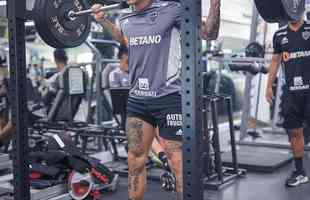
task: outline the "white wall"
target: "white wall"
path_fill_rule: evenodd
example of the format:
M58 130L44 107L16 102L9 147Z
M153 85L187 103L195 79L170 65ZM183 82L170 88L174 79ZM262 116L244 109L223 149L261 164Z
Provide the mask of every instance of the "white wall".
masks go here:
M219 39L224 41L224 48L241 49L245 47L245 45L249 39L250 35L251 17L252 9L252 5L251 0L221 0L221 22ZM202 12L203 16L207 16L209 9L209 0L202 0Z

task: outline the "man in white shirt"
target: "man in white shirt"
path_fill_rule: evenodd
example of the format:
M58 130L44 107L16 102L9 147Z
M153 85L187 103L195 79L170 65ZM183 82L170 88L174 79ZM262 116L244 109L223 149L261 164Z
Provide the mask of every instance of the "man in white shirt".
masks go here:
M128 87L130 86L128 68L128 50L126 46L124 45L122 45L119 47L118 58L120 61L120 63L118 67L114 70L110 72L109 76L109 80L110 88L121 87Z

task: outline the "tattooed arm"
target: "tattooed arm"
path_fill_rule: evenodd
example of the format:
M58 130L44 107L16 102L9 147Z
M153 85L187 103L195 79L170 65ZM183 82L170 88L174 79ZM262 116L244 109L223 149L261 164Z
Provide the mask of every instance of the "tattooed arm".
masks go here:
M218 36L219 32L220 22L220 10L221 0L210 0L210 5L209 14L207 18L202 22L202 38L206 40L216 40Z
M126 46L128 46L128 40L122 33L120 29L111 22L105 18L106 14L102 9L103 5L98 4L94 4L91 9L92 9L92 15L98 23L106 29L112 36L115 40L122 44Z

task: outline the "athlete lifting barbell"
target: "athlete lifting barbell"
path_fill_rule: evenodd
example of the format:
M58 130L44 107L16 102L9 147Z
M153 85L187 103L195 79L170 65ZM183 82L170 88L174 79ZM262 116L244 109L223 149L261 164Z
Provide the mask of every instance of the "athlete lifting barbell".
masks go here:
M132 87L128 101L127 108L127 131L129 151L128 155L129 177L129 198L132 200L141 200L145 191L146 183L146 173L145 162L151 145L155 135L155 128L159 126L159 134L164 139L163 144L166 153L168 157L171 169L176 178L176 191L178 200L183 199L182 188L183 190L182 177L182 154L181 145L182 133L181 88L180 42L181 8L180 4L173 2L160 2L149 0L129 0L128 3L135 8L133 12L121 18L120 22L121 26L121 31L106 19L101 5L94 5L92 8L92 14L96 20L110 32L113 34L115 39L129 47L130 56L129 61L129 71ZM220 0L211 0L211 7L208 19L203 25L203 32L206 39L216 39L219 27L220 7Z

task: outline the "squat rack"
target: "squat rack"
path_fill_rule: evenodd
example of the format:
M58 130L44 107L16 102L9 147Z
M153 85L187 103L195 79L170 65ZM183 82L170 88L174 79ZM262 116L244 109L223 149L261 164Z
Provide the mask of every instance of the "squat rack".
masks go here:
M184 188L183 192L184 200L203 200L202 169L202 102L203 98L202 94L202 66L201 59L202 55L200 34L201 16L201 0L181 0L183 10L181 32L182 30L182 75L183 87L182 104L184 137L183 148L183 176ZM25 36L25 24L28 14L26 8L26 0L19 1L17 0L8 0L7 7L9 32L10 74L10 82L11 88L10 93L12 105L12 120L16 128L16 132L13 142L13 160L14 182L14 200L30 200L29 172L28 159L27 110L26 73Z
M10 95L12 108L12 121L16 128L16 133L13 139L13 164L14 186L14 200L30 200L29 172L28 159L28 143L27 102L26 79L26 66L25 33L26 7L26 1L10 0L7 3L7 12L9 32L9 46L10 80Z
M203 189L202 176L203 168L202 161L203 143L202 112L203 90L203 83L202 74L203 70L202 63L202 54L200 33L201 21L201 0L181 0L183 10L181 31L182 37L182 94L183 131L183 200L203 200Z

